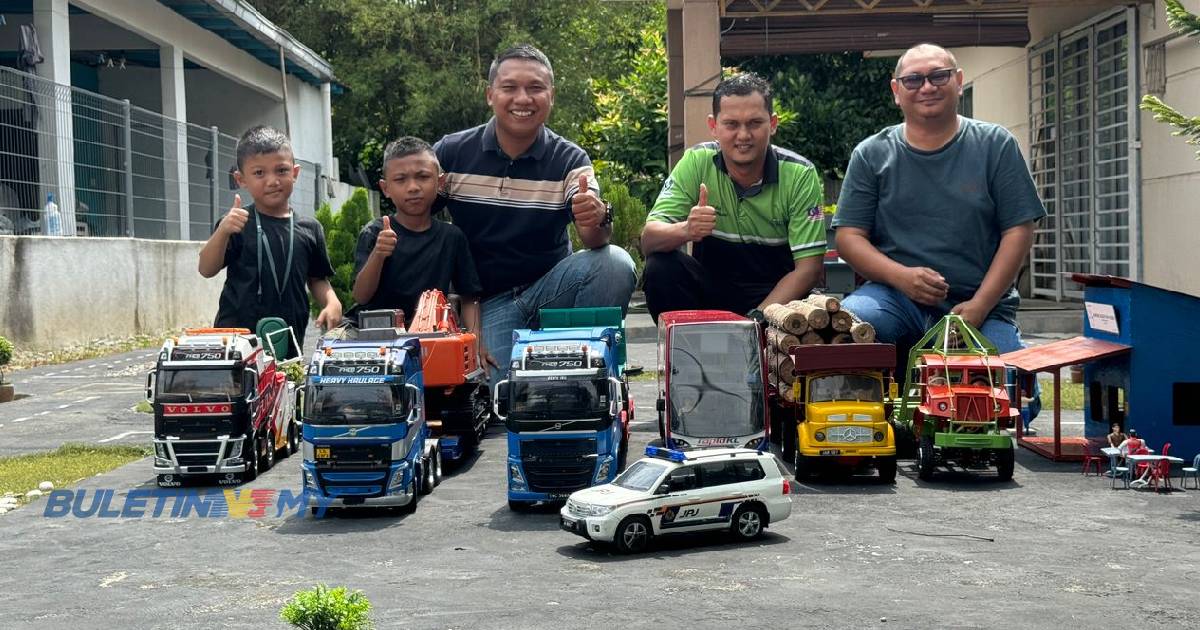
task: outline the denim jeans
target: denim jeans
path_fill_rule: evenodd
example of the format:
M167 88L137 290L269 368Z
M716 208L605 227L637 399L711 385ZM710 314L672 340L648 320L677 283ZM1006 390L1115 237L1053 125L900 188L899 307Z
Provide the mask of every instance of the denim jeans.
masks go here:
M896 344L901 360L906 362L909 349L939 320L947 313L940 308L916 304L899 290L881 283L868 282L846 297L842 303L846 309L872 325L875 329L877 342ZM1015 324L990 314L979 330L1002 354L1026 347ZM1024 425L1027 429L1031 421L1036 418L1041 408L1040 387L1034 378L1035 385L1030 403L1021 410ZM1010 382L1015 376L1015 369L1009 368ZM1015 388L1009 387L1010 396L1014 395Z
M623 248L609 245L598 249L578 251L560 261L545 275L532 284L495 295L482 302L481 313L484 344L500 366L490 371L490 382L494 385L508 374L514 329L528 328L534 324L539 310L543 308L560 308L618 306L625 315L636 281L635 263Z

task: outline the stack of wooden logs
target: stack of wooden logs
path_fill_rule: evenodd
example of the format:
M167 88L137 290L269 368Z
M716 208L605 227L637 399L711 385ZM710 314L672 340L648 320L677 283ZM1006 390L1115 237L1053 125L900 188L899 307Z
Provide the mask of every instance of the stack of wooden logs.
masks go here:
M823 295L812 295L804 299L784 304L770 304L763 310L767 321L768 368L779 393L788 402L794 402L792 384L797 378L789 351L792 346L823 344L870 343L875 342L875 330L871 325L841 307L840 301L835 297Z

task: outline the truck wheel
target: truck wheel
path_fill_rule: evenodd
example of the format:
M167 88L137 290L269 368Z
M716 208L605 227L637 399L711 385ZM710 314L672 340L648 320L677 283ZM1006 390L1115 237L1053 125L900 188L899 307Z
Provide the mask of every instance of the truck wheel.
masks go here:
M290 422L288 431L287 454L290 455L294 454L300 450L301 430L295 422Z
M265 472L271 469L275 461L275 440L274 433L272 432L264 436L262 445L259 452L262 453L262 461L260 462L259 469L260 472Z
M793 423L785 421L781 421L781 454L785 461L790 461L794 460L796 454L798 437L797 432L797 426Z
M510 511L517 512L526 512L532 503L525 501L514 500L510 499L508 502L508 506Z
M782 409L777 406L773 406L770 424L770 442L777 444L781 444L781 440L783 435L783 423L781 417Z
M1001 481L1010 481L1013 476L1015 460L1015 450L1011 448L996 451L996 460L998 479Z
M435 485L433 461L432 455L429 459L423 461L422 468L422 474L423 472L420 494L427 495L432 492Z
M767 518L762 508L757 505L747 505L743 504L734 514L731 525L731 530L735 538L742 541L748 541L760 537L766 525Z
M897 461L895 456L880 458L876 461L876 466L878 473L880 482L884 484L892 484L895 482L897 467Z
M799 481L803 481L809 479L812 475L812 464L810 458L797 451L795 454L794 463L795 478Z
M243 442L243 449L242 453L245 463L246 469L240 474L240 483L249 483L256 479L258 471L258 452L257 448L258 440L253 436L247 436Z
M650 522L643 516L628 516L617 527L614 537L614 543L619 552L629 554L638 553L644 550L648 545L652 536Z
M443 477L442 458L440 448L436 449L433 449L433 460L434 462L432 466L434 485L440 485Z
M617 472L623 471L626 467L628 454L628 436L623 436L619 446L617 462Z
M922 436L919 441L917 454L918 472L919 478L924 481L929 481L933 479L935 464L935 452L932 436Z
M403 514L412 514L416 512L421 492L420 483L420 470L415 470L410 480L410 491L411 501L407 504L400 507L399 511Z

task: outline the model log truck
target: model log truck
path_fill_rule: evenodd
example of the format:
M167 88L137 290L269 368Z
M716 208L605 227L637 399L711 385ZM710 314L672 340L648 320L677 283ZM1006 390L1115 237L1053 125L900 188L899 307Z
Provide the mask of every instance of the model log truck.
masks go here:
M410 513L416 510L420 494L429 492L440 481L441 463L437 440L431 438L425 415L421 341L402 331L399 311L368 311L360 314L360 326L355 340L321 339L310 362L304 394L302 485L314 515L324 506L394 506Z
M696 310L666 312L659 316L659 396L657 403L659 433L666 448L684 450L698 448L723 447L766 448L769 421L765 381L766 367L764 331L758 322L726 311Z
M891 379L884 375L896 367L896 351L892 344L865 344L813 345L793 346L789 352L797 378L793 385L796 403L790 404L779 399L784 433L782 450L785 458L794 458L796 479L807 478L819 465L829 463L845 467L873 466L884 483L894 483L896 472L896 442L885 399Z
M147 375L147 397L154 409L154 467L159 487L178 487L187 477L214 476L222 486L250 481L273 465L277 455L285 456L298 450L300 429L296 421L295 390L271 354L262 347L258 337L245 328L193 328L165 340L153 371Z
M611 481L623 467L626 459L633 407L624 378L624 339L620 308L597 308L589 309L543 309L540 314L541 330L515 330L508 379L496 384L495 413L505 420L508 437L508 506L516 512L538 501L563 501L574 491Z
M993 344L958 315L948 315L925 334L909 353L906 381L899 404L895 407L895 421L900 428L909 430L916 439L919 478L930 481L937 465L952 462L967 470L995 466L1000 480L1011 480L1014 467L1014 446L1012 438L1003 430L1014 427L1020 411L1010 405L1005 366Z

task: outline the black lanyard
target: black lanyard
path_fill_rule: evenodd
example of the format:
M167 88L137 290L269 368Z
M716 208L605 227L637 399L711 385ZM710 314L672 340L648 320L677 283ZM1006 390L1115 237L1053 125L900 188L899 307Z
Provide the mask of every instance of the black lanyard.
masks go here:
M262 218L261 213L256 218L256 230L258 242L257 253L258 287L257 294L260 299L262 295L262 257L265 249L272 278L275 283L278 295L282 299L283 288L286 287L292 267L294 248L294 211L289 216L289 233L284 277L281 283L277 270L269 242L262 227Z

